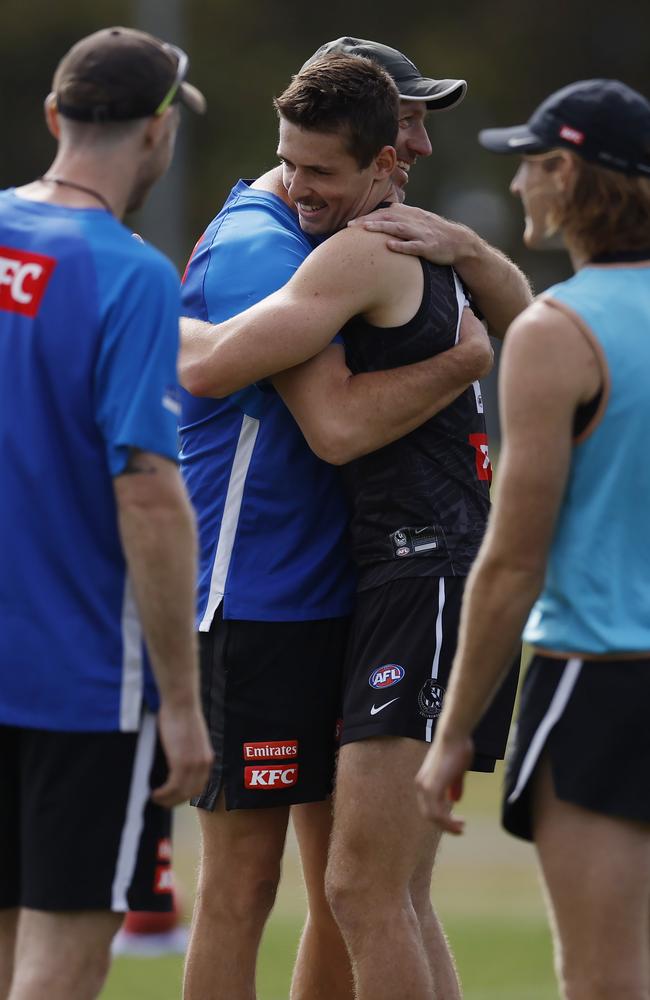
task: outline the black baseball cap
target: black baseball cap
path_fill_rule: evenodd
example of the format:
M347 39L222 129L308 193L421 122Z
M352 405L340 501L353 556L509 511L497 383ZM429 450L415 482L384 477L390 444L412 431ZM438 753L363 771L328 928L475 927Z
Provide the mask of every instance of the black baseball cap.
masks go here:
M125 27L113 27L98 31L78 41L63 58L57 68L52 85L58 111L65 117L86 122L107 122L124 121L161 114L171 103L178 101L197 113L206 111L206 102L202 93L184 80L190 60L183 51L145 32Z
M526 124L509 128L484 130L479 133L479 142L486 148L497 153L540 153L561 147L569 149L583 158L606 168L632 175L650 176L650 102L638 92L618 80L594 79L571 84L553 93L536 110Z
M372 41L346 36L323 44L307 61L302 68L303 70L317 59L330 54L340 54L366 57L378 63L394 80L402 100L424 101L430 111L441 111L450 109L462 101L467 91L467 83L463 80L436 80L422 76L419 70L403 53L391 47Z

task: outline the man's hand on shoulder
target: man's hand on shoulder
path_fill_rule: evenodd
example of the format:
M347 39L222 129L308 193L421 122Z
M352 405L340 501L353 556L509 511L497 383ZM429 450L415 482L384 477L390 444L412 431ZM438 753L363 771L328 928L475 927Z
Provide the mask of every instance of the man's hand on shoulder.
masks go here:
M491 334L502 337L510 324L532 301L531 288L524 273L499 250L489 245L468 227L448 220L438 215L412 206L394 205L352 221L349 225L389 235L386 246L397 253L416 255L440 265L452 265L470 291L474 300L487 320Z
M348 225L352 227L362 227L368 231L381 232L391 237L386 244L393 251L423 257L433 263L441 265L454 265L461 259L478 253L479 238L471 229L428 211L412 206L394 204L389 207L351 221Z

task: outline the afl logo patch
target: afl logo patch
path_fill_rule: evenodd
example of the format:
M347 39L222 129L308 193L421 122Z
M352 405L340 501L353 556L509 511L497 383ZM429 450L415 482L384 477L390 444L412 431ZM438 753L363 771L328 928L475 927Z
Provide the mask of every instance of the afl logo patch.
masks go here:
M418 703L420 714L424 717L430 719L436 719L441 713L445 691L446 690L433 679L427 679L421 689L418 696Z
M390 687L401 681L405 675L405 671L403 667L397 664L386 664L374 670L371 674L369 680L369 685L375 689L382 689Z

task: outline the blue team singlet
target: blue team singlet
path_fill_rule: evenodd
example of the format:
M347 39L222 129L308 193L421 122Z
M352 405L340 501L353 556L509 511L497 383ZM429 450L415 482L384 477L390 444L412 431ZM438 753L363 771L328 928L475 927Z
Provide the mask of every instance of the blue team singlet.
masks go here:
M198 517L200 536L199 629L208 632L216 609L222 606L223 618L270 621L301 621L343 616L351 611L354 583L347 541L347 510L337 470L318 459L310 450L291 415L270 385L256 385L221 400L192 397L189 393L182 393L181 464ZM255 189L240 180L197 245L184 277L183 314L216 323L235 315L284 285L315 246L300 229L297 217L276 195Z

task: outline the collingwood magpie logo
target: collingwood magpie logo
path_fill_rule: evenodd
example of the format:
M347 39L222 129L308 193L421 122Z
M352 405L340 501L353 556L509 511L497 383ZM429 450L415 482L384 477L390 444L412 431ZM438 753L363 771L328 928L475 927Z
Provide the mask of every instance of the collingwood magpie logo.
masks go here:
M418 702L420 714L426 718L431 719L437 718L441 713L444 699L445 689L433 679L427 679L421 689L418 696Z

